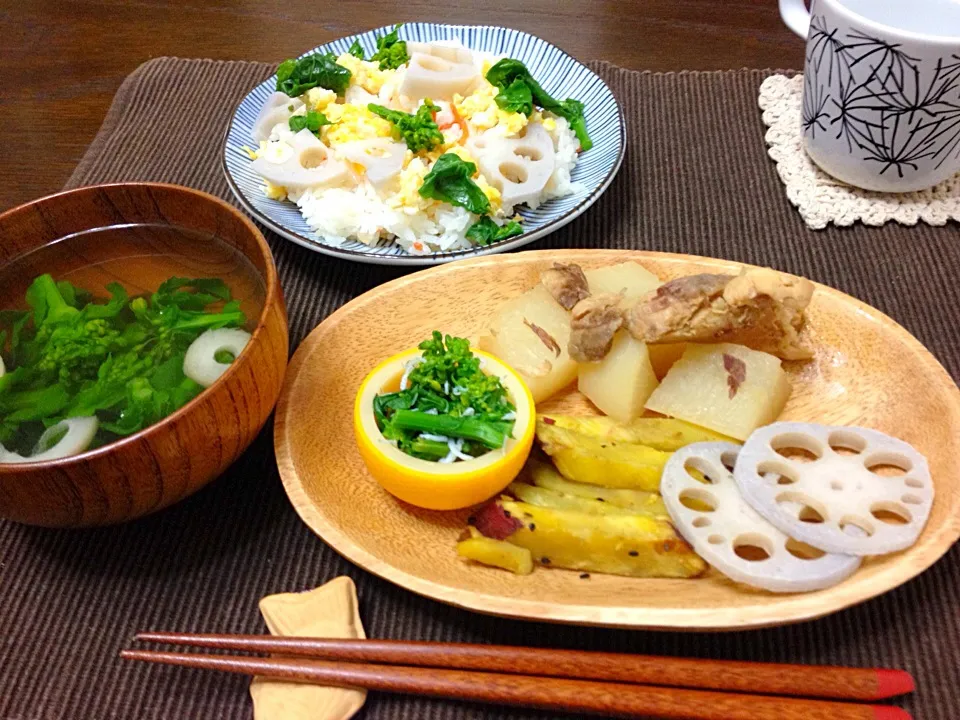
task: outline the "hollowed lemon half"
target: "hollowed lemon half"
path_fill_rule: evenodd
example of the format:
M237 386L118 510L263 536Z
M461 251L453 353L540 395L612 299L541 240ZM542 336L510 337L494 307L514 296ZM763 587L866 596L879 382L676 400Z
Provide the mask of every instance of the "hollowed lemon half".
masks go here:
M407 362L422 352L415 348L389 358L370 372L361 385L355 400L354 425L359 451L370 473L379 484L399 499L420 507L437 510L448 510L468 507L490 498L505 488L519 473L531 450L535 429L535 408L533 398L527 386L513 370L493 356L478 350L471 351L484 361L484 372L499 377L516 409L516 418L512 437L508 439L504 447L470 460L442 463L415 458L401 451L390 441L383 437L377 426L373 410L373 399L379 394L397 391Z

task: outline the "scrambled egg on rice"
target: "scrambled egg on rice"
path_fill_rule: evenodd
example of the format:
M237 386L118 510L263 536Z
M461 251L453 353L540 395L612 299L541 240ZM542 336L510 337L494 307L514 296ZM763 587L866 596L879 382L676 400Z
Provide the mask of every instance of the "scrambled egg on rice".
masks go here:
M352 238L371 243L390 236L412 253L470 247L466 232L478 218L463 208L422 196L419 191L436 160L448 152L478 167L471 178L490 203L489 214L501 223L513 218L513 206L504 208L501 191L480 172L480 163L467 146L470 139L489 132L506 139L519 137L531 123L538 123L553 137L555 147L569 146L572 133L564 120L560 126L553 115L536 110L530 116L501 109L496 102L498 88L484 78L493 61L484 60L481 73L465 95L453 93L447 101L435 100L440 110L433 115L444 140L431 149L414 153L407 149L392 180L376 188L366 177L367 168L362 163L349 161L340 149L345 144L380 139L399 140L394 124L369 109L370 102L414 114L421 103L399 93L407 68L381 69L378 63L343 54L335 62L351 71L350 84L343 98L333 91L315 86L301 96L302 105L292 114L322 113L328 124L322 125L316 135L337 159L345 162L354 191L340 183L337 187L295 190L264 180L264 195L273 200L296 200L307 222L330 243ZM294 150L289 144L296 134L284 122L273 127L267 140L261 141L257 149L248 151L250 157L283 163ZM575 154L564 151L553 196L570 193L569 171L575 162ZM365 217L363 232L348 233L344 221L330 216Z

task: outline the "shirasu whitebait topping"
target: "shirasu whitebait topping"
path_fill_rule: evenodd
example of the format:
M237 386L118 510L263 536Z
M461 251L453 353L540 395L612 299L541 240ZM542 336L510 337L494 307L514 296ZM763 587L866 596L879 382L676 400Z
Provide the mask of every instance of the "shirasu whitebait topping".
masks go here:
M404 368L404 372L401 378L399 386L401 390L407 389L409 385L409 376L413 369L423 361L423 357L419 355L405 363Z
M427 440L439 442L447 442L451 439L448 437L443 435L427 433L421 433L420 438Z
M734 475L743 496L754 509L782 531L801 541L826 552L856 555L879 555L903 550L915 543L927 521L933 503L934 488L926 458L906 442L871 429L788 422L780 422L758 429L748 439L740 453ZM805 462L787 457L791 448L801 449L815 459Z
M735 465L740 446L724 442L703 442L689 445L675 452L665 466L660 488L664 503L677 529L701 557L722 573L735 581L774 592L801 592L819 590L836 584L851 575L860 565L860 558L848 555L820 553L797 542L765 520L743 500L729 467Z
M437 461L441 463L451 463L458 459L465 460L474 459L469 455L463 453L462 449L464 442L462 438L455 438L451 439L446 439L449 449L448 454ZM421 437L427 437L425 434L421 434Z

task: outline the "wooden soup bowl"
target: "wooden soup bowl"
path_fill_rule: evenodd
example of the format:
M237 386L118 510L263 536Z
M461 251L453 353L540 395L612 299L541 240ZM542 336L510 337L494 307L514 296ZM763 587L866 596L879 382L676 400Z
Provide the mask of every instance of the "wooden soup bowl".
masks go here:
M0 465L0 517L27 524L51 527L84 527L118 523L154 512L188 496L222 473L248 447L263 426L278 399L288 358L288 331L285 307L271 252L261 232L241 212L212 195L179 186L149 183L125 183L81 188L46 197L0 214L0 309L24 308L24 292L36 275L48 273L101 295L108 282L121 282L131 295L154 292L162 281L172 276L224 278L254 327L250 344L220 379L177 412L138 433L76 456L49 462Z

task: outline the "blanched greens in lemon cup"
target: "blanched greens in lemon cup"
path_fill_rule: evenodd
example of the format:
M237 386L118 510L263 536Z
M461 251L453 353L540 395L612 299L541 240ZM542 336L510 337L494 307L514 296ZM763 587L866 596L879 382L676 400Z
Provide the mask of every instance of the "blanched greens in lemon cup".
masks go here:
M416 505L433 509L451 509L470 506L499 493L519 472L532 446L534 426L533 400L527 388L514 371L489 354L469 349L468 341L436 333L414 349L389 358L366 377L358 393L355 408L355 429L360 453L373 477L396 497Z
M467 460L503 446L512 434L516 412L500 379L481 370L479 359L470 352L468 340L447 336L445 343L440 333L435 331L432 338L418 345L423 355L411 361L409 370L401 380L401 389L397 392L378 395L374 400L374 411L378 426L385 438L396 441L400 449L415 457L442 462Z

